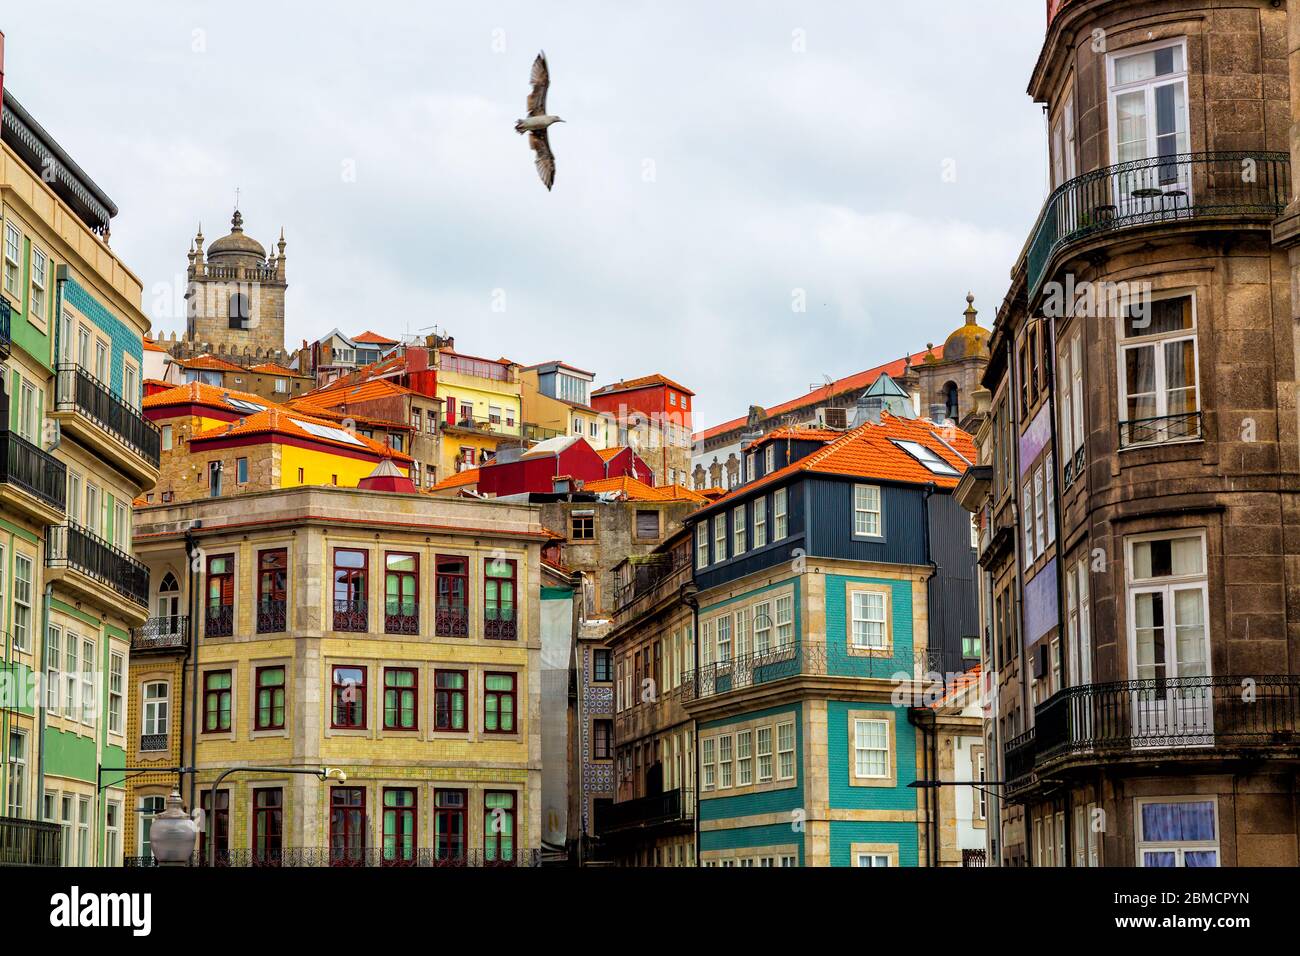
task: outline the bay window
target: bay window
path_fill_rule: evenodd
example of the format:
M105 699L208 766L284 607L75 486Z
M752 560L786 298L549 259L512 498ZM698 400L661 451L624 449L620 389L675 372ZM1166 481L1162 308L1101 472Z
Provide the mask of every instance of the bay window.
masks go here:
M1191 293L1152 300L1140 315L1127 310L1119 322L1120 409L1124 418L1120 423L1120 445L1126 447L1197 438L1201 433L1198 375L1198 353L1195 297Z

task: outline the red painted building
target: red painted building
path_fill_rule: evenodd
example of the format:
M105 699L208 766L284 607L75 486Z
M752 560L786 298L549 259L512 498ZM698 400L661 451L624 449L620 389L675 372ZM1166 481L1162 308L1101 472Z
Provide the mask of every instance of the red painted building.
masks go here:
M612 417L619 427L618 444L631 446L652 468L661 484L689 484L693 404L694 392L660 374L654 374L605 386L591 393L590 404L595 410Z
M481 495L500 496L531 493L547 493L555 490L557 478L575 482L592 482L608 478L631 477L648 484L653 483L654 474L645 461L627 448L596 451L582 438L574 436L561 436L540 443L514 457L503 459L503 452L498 452L497 459L477 469L476 491Z

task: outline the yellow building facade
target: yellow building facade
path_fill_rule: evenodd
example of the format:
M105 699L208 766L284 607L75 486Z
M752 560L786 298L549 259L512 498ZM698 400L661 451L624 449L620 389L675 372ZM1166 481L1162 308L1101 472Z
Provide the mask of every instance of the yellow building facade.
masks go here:
M146 708L164 692L171 703L166 738L149 740L152 751L133 754L140 766L195 767L194 775L168 771L130 781L133 816L126 840L143 857L150 816L178 781L186 803L202 806L218 862L341 865L427 865L530 864L540 846L540 547L547 537L531 507L329 487L297 489L139 509L136 543L156 582L174 584L190 638L171 654L139 655L131 674L131 739L137 744L147 737ZM230 767L250 767L225 778L214 803L208 788ZM316 771L333 768L330 778L282 769ZM157 621L155 630L181 630L175 623ZM170 594L154 598L170 608Z
M476 467L493 454L503 439L518 439L523 435L522 395L518 365L508 361L483 359L443 349L436 352L436 397L442 401L443 415L440 469L437 474L444 478L467 468Z

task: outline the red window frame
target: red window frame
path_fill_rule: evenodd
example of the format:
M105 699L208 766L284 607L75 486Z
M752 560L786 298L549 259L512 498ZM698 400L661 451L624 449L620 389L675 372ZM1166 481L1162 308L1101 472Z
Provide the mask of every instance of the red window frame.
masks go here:
M435 559L435 629L438 636L464 637L468 635L469 571L469 557L460 555L437 555Z
M366 844L366 792L363 787L331 787L330 796L330 862L334 866L360 865L364 863L364 851Z
M414 866L417 858L418 839L418 794L416 789L403 787L395 788L385 787L382 792L381 801L381 863L386 866ZM390 856L387 844L388 820L390 813L394 816L396 823L409 822L410 838L409 848L403 846L396 839L394 849L398 855ZM388 798L390 794L402 794L409 795L410 803L399 806L388 806ZM395 828L395 834L405 833L406 825Z
M420 599L420 559L418 553L399 551L384 551L384 589L385 633L412 634L418 632L418 623ZM388 559L393 557L413 559L414 571L390 571L388 565ZM390 577L398 580L397 601L395 606L390 595L389 583ZM404 582L409 582L410 604L409 612L404 606L406 600L402 597ZM408 617L414 619L414 625L407 621Z
M283 789L278 787L253 789L253 831L252 842L254 861L262 865L279 865L283 843Z
M437 669L435 673L434 727L435 731L455 733L463 733L468 731L468 694L469 686L467 670ZM460 698L460 711L464 726L457 728L452 726L453 700ZM440 678L445 675L452 675L460 677L460 687L442 687Z
M517 580L518 576L517 560L512 559L497 559L487 558L484 563L483 598L484 636L489 639L508 640L517 640L518 594ZM492 575L488 572L494 566L509 565L510 576ZM509 585L509 601L503 600L503 587ZM497 588L495 599L488 597L493 585Z
M229 669L205 671L203 675L204 685L204 694L203 733L229 733L233 727L233 671ZM208 727L207 715L212 710L211 702L215 700L217 714L221 713L222 697L225 703L226 726ZM225 675L229 681L228 686L221 688L213 688L209 686L211 678L218 675Z
M519 721L518 704L518 674L511 672L484 672L483 713L483 725L485 734L517 734ZM488 690L488 680L495 677L510 678L511 690ZM497 726L494 730L489 725L490 703L494 697L496 705L495 710ZM508 729L502 727L501 715L509 712L511 725ZM506 698L511 702L508 710L501 705Z
M259 633L277 633L285 630L287 615L287 573L288 567L287 548L262 550L258 552L257 617L257 629Z
M417 668L405 667L384 667L384 705L383 728L387 730L409 731L419 729L419 673ZM399 673L409 673L413 679L410 686L389 685L389 677ZM411 725L407 726L400 726L400 716L403 710L402 701L409 696L410 702ZM389 723L390 708L389 704L390 694L395 695L397 703L393 710L397 721Z
M200 855L201 865L207 865L209 855L208 832L212 833L215 839L216 852L215 857L216 865L229 865L229 814L230 790L217 790L215 812L212 806L212 791L206 788L201 791L200 804L204 812L206 825L200 833Z
M366 694L368 675L368 668L363 665L333 665L331 673L332 683L331 706L331 728L351 730L367 728L367 705ZM359 671L361 679L351 685L354 692L354 700L350 701L341 700L341 695L347 691L349 684L339 680L339 671ZM349 716L354 716L356 722L350 720L345 723L338 722L341 705L350 707Z
M332 553L332 596L334 612L333 629L353 632L364 632L368 625L369 550L360 548L336 547ZM362 560L360 567L339 564L340 554L360 555Z
M490 865L504 863L508 865L512 864L518 851L518 837L517 818L518 796L516 791L488 790L484 792L483 817L483 831L485 864ZM508 816L510 823L510 852L508 856L502 855L502 833L494 829L494 811L500 809ZM510 800L509 807L489 808L487 804L488 798L494 796L508 796Z
M434 797L434 855L436 860L446 860L461 861L465 860L468 832L468 790L437 788Z
M211 555L207 558L205 591L205 636L216 637L232 636L233 632L234 580L234 553ZM217 561L226 561L228 570L219 572L212 570Z
M254 730L279 730L285 728L285 712L286 706L285 693L287 682L287 668L283 665L270 665L255 668ZM272 715L269 722L263 722L262 696L264 691L272 695L271 711ZM267 671L281 671L282 681L279 685L265 685L262 678ZM273 700L278 690L279 703L277 708ZM274 715L275 709L279 710L279 722L275 721Z

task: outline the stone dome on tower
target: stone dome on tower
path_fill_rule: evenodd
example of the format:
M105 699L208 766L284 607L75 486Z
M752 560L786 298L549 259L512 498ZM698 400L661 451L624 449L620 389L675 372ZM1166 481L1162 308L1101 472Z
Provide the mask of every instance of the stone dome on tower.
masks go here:
M253 259L263 263L267 257L265 249L260 243L244 233L242 215L236 208L231 221L232 230L230 234L212 242L207 251L208 259L220 264L238 258Z
M988 359L991 334L988 330L978 325L977 320L978 312L973 306L974 298L973 294L968 294L967 299L968 306L965 312L965 323L951 334L946 340L942 354L945 362L974 358Z

